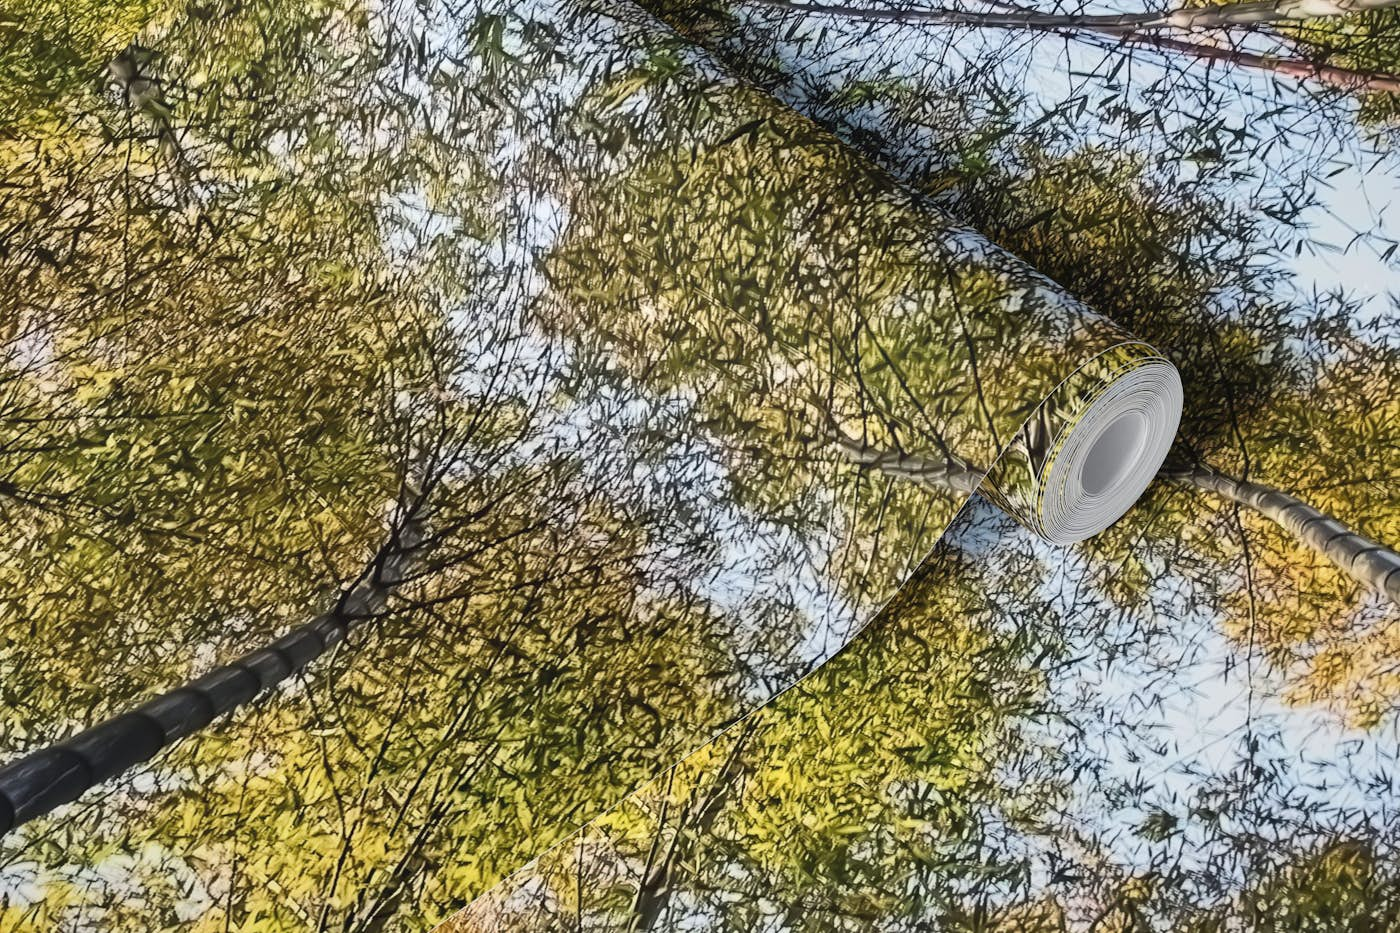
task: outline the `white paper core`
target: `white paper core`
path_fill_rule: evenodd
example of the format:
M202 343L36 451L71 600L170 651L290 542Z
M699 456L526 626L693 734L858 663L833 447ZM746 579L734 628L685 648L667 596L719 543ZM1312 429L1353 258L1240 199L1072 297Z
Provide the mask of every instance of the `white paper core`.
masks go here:
M1109 425L1090 447L1081 467L1081 486L1087 496L1097 496L1121 483L1130 472L1149 436L1148 422L1138 411L1123 414Z
M1063 438L1050 467L1042 479L1040 518L1044 536L1053 543L1067 544L1083 540L1106 529L1124 515L1141 496L1158 471L1169 450L1180 422L1183 400L1182 385L1175 367L1163 359L1133 368L1107 386Z

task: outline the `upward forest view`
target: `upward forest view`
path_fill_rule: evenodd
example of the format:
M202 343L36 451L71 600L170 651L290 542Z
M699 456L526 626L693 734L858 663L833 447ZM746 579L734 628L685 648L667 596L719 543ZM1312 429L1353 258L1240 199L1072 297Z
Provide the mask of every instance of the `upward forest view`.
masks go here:
M1187 0L1179 6L973 0L6 0L0 32L0 933L626 931L1068 933L1400 931L1400 0ZM1126 445L1149 472L1104 523L1059 535L1050 488L1107 399L1164 412L1178 373L1181 396L1157 457ZM1123 469L1076 478L1089 492L1131 484ZM1168 387L1145 402L1121 388L1148 371Z

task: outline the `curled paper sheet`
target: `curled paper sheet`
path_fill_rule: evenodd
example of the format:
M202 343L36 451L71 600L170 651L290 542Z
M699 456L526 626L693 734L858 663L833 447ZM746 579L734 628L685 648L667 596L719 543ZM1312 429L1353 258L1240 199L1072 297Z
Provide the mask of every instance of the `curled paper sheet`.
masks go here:
M1304 613L1256 605L1256 593L1289 593L1254 562L1279 539L1236 513L1238 543L1203 561L1201 545L1177 539L1160 490L1152 509L1071 555L1015 539L986 507L967 507L859 641L804 681L497 886L444 926L444 933L527 930L1057 930L1085 928L1276 929L1389 922L1394 912L1394 788L1378 775L1390 769L1393 723L1343 729L1268 676L1230 671L1239 658L1221 643L1221 629L1251 646L1242 663L1259 663L1254 640L1280 650L1276 625L1298 626ZM894 30L841 29L839 19L749 8L730 16L706 8L694 15L719 32L732 56L778 87L801 108L851 116L846 129L876 148L936 105L891 80L916 59L917 41L880 57ZM1387 643L1396 608L1363 593L1354 605L1312 589L1332 642L1307 694L1359 697L1355 647ZM1314 550L1351 533L1290 495L1262 489L1234 503L1255 508L1267 496L1327 530L1298 538ZM1162 591L1160 599L1123 598L1114 577L1139 559L1152 565L1143 585ZM1355 360L1368 380L1395 373L1393 352L1368 343ZM1285 430L1283 475L1295 485L1316 463ZM1220 578L1238 573L1236 619L1219 609ZM1181 507L1194 534L1209 526L1209 499ZM1173 345L1209 344L1214 321ZM1044 203L1008 213L1030 227ZM1085 216L1068 207L1063 226L1078 233ZM1308 558L1285 550L1280 557L1294 574ZM1278 428L1278 411L1256 420L1264 436ZM1390 550L1369 540L1372 553L1392 567ZM1356 577L1383 592L1386 580L1364 572ZM1050 190L1069 202L1073 182ZM1242 846L1240 826L1261 830ZM1229 524L1217 521L1215 534L1233 538ZM874 88L869 109L852 103ZM1251 433L1248 449L1268 449ZM1201 442L1199 421L1186 442ZM925 36L932 51L946 38Z
M3 643L5 680L24 700L5 709L0 824L17 853L59 844L65 866L133 831L151 835L120 881L90 880L85 922L117 929L142 911L103 887L157 886L161 853L190 844L180 870L199 881L180 909L212 917L234 887L244 911L296 923L337 912L366 924L392 905L388 882L448 861L465 866L445 900L474 896L826 662L893 598L977 489L1048 542L1079 542L1120 519L1156 474L1181 418L1182 386L1171 364L1021 261L950 218L808 120L746 85L629 3L478 3L336 7L334 51L298 33L294 59L254 67L209 41L198 18L162 26L160 55L184 95L154 107L139 69L163 66L128 49L111 59L121 88L34 150L6 166L34 247L3 258L22 288L7 297L6 450L83 452L17 461L6 482L84 506L11 523L4 547L50 561L14 582L13 613L46 620L34 638ZM290 895L227 867L283 837L296 875L316 882ZM120 152L106 142L139 99L152 130ZM284 86L267 99L234 93L279 63Z
M1162 464L1181 417L1182 388L1174 366L1031 268L908 190L815 124L726 73L705 55L631 3L532 4L501 14L490 3L429 12L407 31L440 37L450 87L482 106L470 135L499 190L498 213L528 218L511 247L528 257L531 325L657 397L675 400L695 419L690 429L713 446L741 507L765 529L785 528L784 555L766 552L706 595L740 615L733 667L740 701L718 718L690 709L661 714L652 768L698 737L713 735L834 654L891 599L971 494L979 489L1028 528L1052 543L1071 543L1101 532L1134 504ZM549 663L568 665L569 642Z

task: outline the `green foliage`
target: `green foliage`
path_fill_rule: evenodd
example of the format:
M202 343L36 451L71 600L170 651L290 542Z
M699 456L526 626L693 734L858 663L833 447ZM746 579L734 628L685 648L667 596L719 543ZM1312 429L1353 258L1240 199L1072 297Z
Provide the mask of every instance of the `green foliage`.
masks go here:
M1269 869L1256 878L1234 904L1208 913L1185 928L1194 933L1211 933L1232 929L1234 923L1243 923L1247 929L1268 933L1287 931L1299 933L1357 933L1393 929L1400 920L1400 890L1397 886L1394 863L1379 855L1371 843L1363 839L1345 839L1299 854L1295 859Z
M1400 74L1400 11L1392 8L1366 11L1349 15L1311 20L1298 24L1289 24L1280 31L1316 59L1326 64L1350 68L1362 73L1394 77ZM1395 124L1400 117L1400 94L1392 91L1362 92L1360 118L1363 122L1382 126Z
M567 112L529 113L511 81L533 74L557 82L558 37L492 12L443 55L444 22L327 1L91 9L34 4L4 15L6 128L0 139L4 295L0 297L0 695L7 752L36 747L302 623L362 572L410 478L430 475L431 550L387 612L286 688L8 842L0 871L18 893L0 908L4 929L422 929L602 811L811 663L814 619L846 621L883 601L943 531L954 498L861 467L813 429L827 425L966 468L997 448L955 418L991 387L997 426L1015 426L1022 383L1054 384L1057 361L1011 341L1037 309L1004 310L1030 274L899 237L941 216L877 175L833 185L856 160L832 138L749 92L687 87L687 49L670 38L593 87ZM624 870L578 883L579 860L562 866L553 907L619 921L675 916L690 898L738 930L779 917L785 929L1062 929L1067 911L1051 893L1029 897L1025 838L1061 840L1106 928L1141 929L1145 917L1207 916L1160 875L1119 871L1099 841L1064 832L1072 799L1100 762L1037 729L1059 719L1070 635L1153 605L1164 569L1208 580L1209 608L1240 644L1255 639L1282 666L1306 655L1299 700L1344 702L1368 726L1393 702L1393 625L1356 634L1352 587L1262 522L1161 493L1149 523L1115 530L1052 595L1040 586L1056 569L1008 537L945 548L859 642L756 718L614 812L590 836L616 844ZM1249 258L1263 234L1222 199L1100 145L1058 150L1006 124L975 128L921 187L1102 311L1175 352L1191 384L1189 450L1290 487L1382 539L1398 536L1392 487L1349 472L1349 456L1376 464L1395 446L1393 359L1338 306L1300 325L1273 295L1274 273ZM1381 856L1308 854L1294 860L1231 902L1237 915L1353 925L1394 921ZM534 119L615 159L645 138L662 142L592 189L543 146L518 157L524 179L499 177L504 129ZM546 189L570 225L537 256L500 258L540 206L517 201ZM929 96L893 79L848 86L833 107L922 106ZM1160 805L1137 827L1150 843L1175 846L1206 822ZM1147 646L1104 641L1105 669ZM673 121L706 141L689 149L663 132ZM1079 719L1074 729L1109 736L1120 724ZM1253 548L1245 581L1233 521ZM815 240L827 261L791 267ZM961 332L943 327L949 303L964 311ZM969 344L990 378L967 374Z
M87 110L100 98L108 79L107 64L143 30L175 13L174 5L153 0L124 0L110 4L70 3L59 0L19 0L0 13L0 138L14 141L28 139L37 133L47 133L55 121L59 126L82 120Z

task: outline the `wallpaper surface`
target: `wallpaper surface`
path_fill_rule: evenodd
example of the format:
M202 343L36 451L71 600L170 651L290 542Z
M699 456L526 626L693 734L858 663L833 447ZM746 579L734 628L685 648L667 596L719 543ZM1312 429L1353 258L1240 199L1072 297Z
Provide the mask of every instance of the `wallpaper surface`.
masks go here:
M0 926L7 930L429 929L461 907L456 929L1136 929L1393 922L1394 829L1397 525L1395 301L1294 289L1252 201L1214 177L1195 133L1191 179L1079 127L1075 105L1014 119L992 78L956 93L892 80L891 59L914 81L950 77L886 33L813 22L795 13L601 3L131 3L100 11L34 2L5 24L0 253L0 554ZM1068 548L1038 539L1035 483L1107 376L1165 357L1181 371L1187 402L1177 448L1141 504L1101 536Z
M1184 371L1189 399L1177 454L1196 466L1164 469L1158 488L1121 525L1067 553L1047 548L983 503L964 511L926 563L871 626L824 669L464 910L445 929L1024 930L1384 929L1400 921L1395 862L1393 639L1398 612L1386 584L1336 548L1360 527L1392 541L1395 498L1393 408L1395 298L1384 274L1347 281L1358 294L1276 300L1298 269L1232 260L1227 250L1261 236L1244 209L1160 167L1175 145L1200 145L1202 133L1135 138L1158 163L1113 155L1113 116L1082 117L1081 96L1056 101L1054 86L1036 101L1045 135L1010 127L995 85L978 99L966 72L987 81L999 51L965 33L877 29L759 9L728 15L703 5L657 5L663 16L724 60L1067 284L1097 308L1155 340ZM1358 187L1337 198L1374 197L1376 228L1347 230L1383 256L1394 235L1393 194L1352 167L1379 170L1387 155L1344 143L1286 167L1255 152L1223 160L1221 172L1292 185L1324 166ZM1257 118L1305 119L1243 80L1203 90L1150 63L1138 89L1099 90L1107 103L1170 92ZM1049 66L1012 54L1003 62L1016 86L1068 69L1069 54ZM1093 143L1071 151L1036 150L1075 121L1094 124ZM1308 535L1302 498L1355 525ZM1388 567L1390 549L1369 538L1375 565ZM1222 238L1209 246L1197 240L1207 219ZM1357 116L1315 111L1314 125Z

